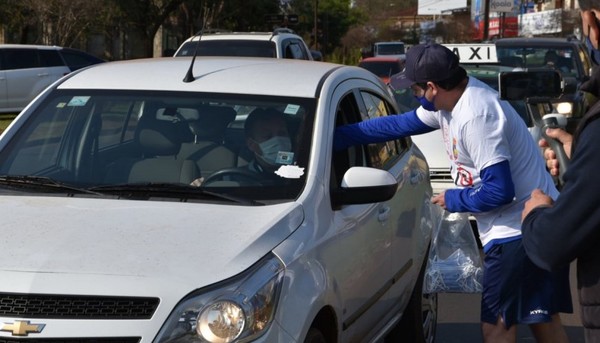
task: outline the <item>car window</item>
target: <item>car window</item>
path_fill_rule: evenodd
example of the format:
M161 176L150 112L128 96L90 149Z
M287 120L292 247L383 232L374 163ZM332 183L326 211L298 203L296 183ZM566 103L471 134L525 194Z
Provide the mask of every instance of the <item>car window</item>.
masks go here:
M565 76L571 76L580 79L582 70L578 68L577 60L580 57L572 46L538 47L526 47L496 46L499 64L506 66L525 68L552 68L560 71Z
M60 52L66 63L73 71L83 67L102 62L102 60L86 53L79 51L68 49L61 49Z
M118 91L56 91L32 117L23 130L8 143L12 148L4 149L0 157L0 175L28 175L47 176L67 184L88 186L133 183L136 179L162 183L174 183L168 176L173 163L183 163L206 182L201 186L220 192L258 200L294 199L302 190L308 168L314 113L315 99L281 97L238 96L194 93L174 95L170 93ZM248 119L257 113L266 111L275 113L285 129L286 135L277 132L276 136L287 136L288 145L272 145L282 141L279 137L273 141L268 121L255 120L257 130L261 135L249 136L245 129ZM271 163L272 169L250 169L259 163L254 150L250 150L249 137L260 149L260 157ZM224 169L223 179L215 178L209 185L208 177ZM236 178L247 174L247 170L258 172L252 180Z
M334 152L332 164L331 187L333 188L340 187L341 181L345 172L351 167L358 166L367 166L382 169L388 169L404 150L408 146L405 138L382 143L370 144L363 146L352 146L342 151ZM392 107L383 99L369 92L350 92L341 99L336 111L336 126L345 125L384 116L390 115Z
M5 70L21 69L30 68L37 68L40 66L37 51L34 49L2 49L3 57L3 62L2 69Z
M368 70L380 77L388 77L395 74L400 72L400 66L399 62L395 61L361 61L358 66Z
M44 67L64 66L64 63L59 54L57 50L56 50L39 49L38 51L40 59L40 65Z
M197 41L185 43L176 56L193 56L195 52L198 56L233 56L256 57L264 57L277 58L275 43L270 41L254 40L231 40L202 40L196 52Z
M405 147L408 145L400 142L405 141L405 139L399 139L382 143L370 144L367 146L368 152L369 165L381 169L386 169L398 158L399 154L400 145ZM393 114L392 110L393 108L389 103L380 97L372 93L361 91L360 95L365 106L365 111L361 111L362 120L367 120L380 117L388 116Z
M283 45L285 46L284 53L284 58L295 59L304 59L304 60L308 59L308 53L303 47L303 46L300 41L296 40L289 40Z

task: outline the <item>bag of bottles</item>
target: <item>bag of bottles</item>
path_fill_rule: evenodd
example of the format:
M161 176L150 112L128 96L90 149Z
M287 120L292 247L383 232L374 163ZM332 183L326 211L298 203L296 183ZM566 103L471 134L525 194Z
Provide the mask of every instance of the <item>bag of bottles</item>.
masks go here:
M479 249L469 221L467 213L453 213L443 210L439 224L434 227L424 283L423 293L482 293L482 287L483 267Z

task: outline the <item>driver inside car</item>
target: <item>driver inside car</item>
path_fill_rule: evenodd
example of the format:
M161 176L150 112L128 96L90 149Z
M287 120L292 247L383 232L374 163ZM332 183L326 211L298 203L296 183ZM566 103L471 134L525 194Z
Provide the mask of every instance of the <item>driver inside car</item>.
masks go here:
M257 108L250 113L247 118L244 127L247 147L253 153L254 157L248 164L246 168L252 172L265 174L265 178L280 178L274 172L282 165L292 164L293 160L292 143L286 122L282 113L274 109L267 109Z
M265 185L282 183L287 179L279 175L279 171L282 166L294 164L294 153L292 149L292 142L287 124L283 113L272 108L255 108L248 116L244 124L245 144L252 156L246 165L232 169L226 169L218 171L203 181L203 185L210 184L219 180L226 183L213 184L212 186L221 186L233 182L237 185Z

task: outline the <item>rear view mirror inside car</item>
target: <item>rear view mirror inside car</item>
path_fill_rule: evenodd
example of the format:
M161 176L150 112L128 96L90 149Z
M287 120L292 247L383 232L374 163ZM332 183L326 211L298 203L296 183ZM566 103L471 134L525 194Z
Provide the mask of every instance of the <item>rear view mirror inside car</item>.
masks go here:
M561 74L555 70L530 70L526 71L521 71L501 72L499 75L499 94L501 99L506 100L522 100L530 98L557 98L562 95L564 87Z

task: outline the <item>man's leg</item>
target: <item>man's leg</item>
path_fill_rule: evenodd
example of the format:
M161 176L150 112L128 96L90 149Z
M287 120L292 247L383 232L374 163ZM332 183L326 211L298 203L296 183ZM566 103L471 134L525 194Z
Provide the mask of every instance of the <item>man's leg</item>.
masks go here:
M505 325L501 317L498 317L498 321L495 325L490 323L483 322L482 327L483 341L486 343L512 343L516 342L516 325L512 325L509 329L506 329Z
M552 322L546 323L541 323L533 324L529 325L530 328L536 339L536 342L541 343L568 343L569 341L561 321L560 317L557 313L552 316Z

